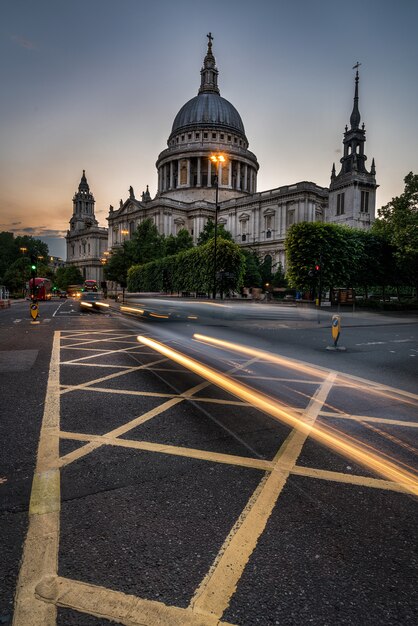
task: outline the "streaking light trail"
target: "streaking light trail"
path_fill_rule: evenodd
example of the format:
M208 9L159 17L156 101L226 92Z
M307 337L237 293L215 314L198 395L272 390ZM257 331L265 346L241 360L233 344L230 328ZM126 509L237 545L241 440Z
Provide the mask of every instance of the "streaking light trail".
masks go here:
M265 351L203 335L196 333L192 337L198 341L209 345L236 352L257 358L266 362L277 364L296 371L325 379L328 375L330 370L320 367L313 367L312 365L276 355ZM365 390L369 393L377 394L379 396L415 405L418 398L415 394L404 392L401 397L397 394L391 393L381 388L368 385L363 381L356 382L354 377L349 377L339 373L339 382L351 387Z
M278 420L305 433L330 448L354 460L390 480L400 484L412 494L418 495L418 480L416 476L393 463L387 461L376 454L364 449L357 443L349 442L343 438L329 431L325 426L308 424L298 415L287 409L282 408L277 401L259 392L244 384L234 380L228 376L185 355L155 340L142 336L137 336L138 341L176 362L223 389Z

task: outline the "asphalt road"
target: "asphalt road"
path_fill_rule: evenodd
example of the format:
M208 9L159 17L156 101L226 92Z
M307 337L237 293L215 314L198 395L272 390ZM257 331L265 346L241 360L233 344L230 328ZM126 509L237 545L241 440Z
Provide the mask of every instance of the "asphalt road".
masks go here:
M418 622L417 589L417 451L417 317L342 312L340 344L346 351L329 351L331 312L252 304L166 302L149 300L129 301L123 315L116 306L104 314L81 314L74 300L40 303L40 324L31 324L27 303L17 303L0 313L1 424L0 511L2 567L0 574L0 623L27 625L160 624L238 625L413 624Z

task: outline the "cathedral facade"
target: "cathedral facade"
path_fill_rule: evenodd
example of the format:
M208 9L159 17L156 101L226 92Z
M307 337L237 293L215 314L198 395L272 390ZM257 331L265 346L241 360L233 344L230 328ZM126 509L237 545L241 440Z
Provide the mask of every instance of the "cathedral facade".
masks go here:
M287 231L292 224L319 221L342 224L359 228L369 228L375 216L376 184L374 159L369 172L365 166L365 124L360 127L358 65L356 72L354 102L349 127L345 128L340 172L333 165L330 188L321 187L312 182L304 181L261 192L257 191L257 176L259 168L257 158L250 150L242 119L234 106L220 95L218 84L218 71L212 49L212 38L209 33L207 51L201 71L201 82L198 94L184 105L175 117L165 150L157 158L158 188L153 198L147 188L137 199L131 186L126 201L121 200L118 209L109 206L108 229L100 228L94 216L94 199L88 187L84 171L79 188L73 199L73 214L67 236L67 262L80 267L86 278L102 279L103 254L130 238L142 220L151 218L162 235L177 234L180 229L187 229L196 242L208 219L216 219L232 234L233 240L241 246L251 248L261 257L271 256L273 267L279 263L286 267L284 244ZM218 155L223 155L224 162L215 161Z

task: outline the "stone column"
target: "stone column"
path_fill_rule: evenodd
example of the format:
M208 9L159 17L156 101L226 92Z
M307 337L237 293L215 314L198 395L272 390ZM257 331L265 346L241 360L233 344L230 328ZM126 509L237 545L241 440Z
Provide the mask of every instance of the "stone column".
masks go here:
M248 191L248 166L246 163L244 166L244 191Z
M241 188L241 163L239 160L237 163L237 183L236 187L239 191Z
M169 186L170 189L173 189L173 161L170 161L170 166L169 164L170 169L170 173Z
M207 186L210 187L211 187L211 166L212 164L210 159L208 159L208 177Z
M191 183L190 184L191 172L191 161L189 157L187 160L187 186L190 187Z
M200 187L201 185L201 157L197 157L197 187Z

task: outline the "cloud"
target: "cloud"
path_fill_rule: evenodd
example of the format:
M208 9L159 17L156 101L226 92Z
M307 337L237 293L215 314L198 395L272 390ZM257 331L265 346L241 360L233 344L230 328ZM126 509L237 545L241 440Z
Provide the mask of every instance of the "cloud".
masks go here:
M20 35L12 35L11 39L19 45L19 46L29 50L33 50L37 48L35 44L31 41L27 39Z
M15 236L21 235L25 235L32 236L36 238L43 237L51 237L64 238L67 232L67 229L52 229L45 226L29 227L18 227L21 222L14 222L16 223L4 224L0 224L0 230L4 230L8 232L12 232Z

